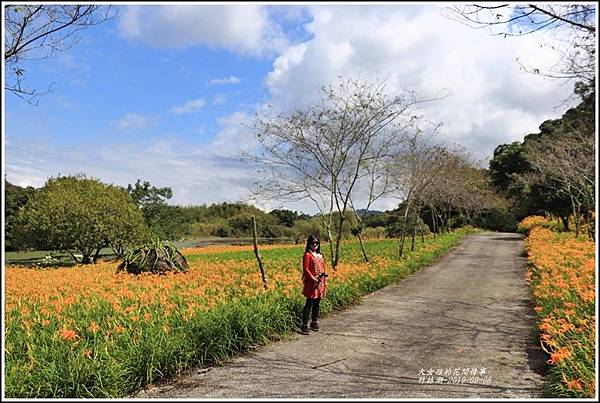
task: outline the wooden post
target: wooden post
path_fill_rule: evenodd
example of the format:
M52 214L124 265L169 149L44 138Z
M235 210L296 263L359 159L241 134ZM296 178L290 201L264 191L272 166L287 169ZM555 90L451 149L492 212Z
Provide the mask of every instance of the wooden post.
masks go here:
M252 216L253 230L253 239L254 253L256 257L261 274L264 289L268 288L266 273L263 264L260 254L258 250L257 237L257 232L256 221L255 216Z

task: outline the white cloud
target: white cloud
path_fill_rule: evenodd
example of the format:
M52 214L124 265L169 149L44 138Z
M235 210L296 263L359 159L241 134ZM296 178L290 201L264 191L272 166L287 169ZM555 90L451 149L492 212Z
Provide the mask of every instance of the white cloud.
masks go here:
M196 99L194 100L187 101L183 104L178 106L171 107L170 110L173 113L177 115L195 113L202 109L206 102L202 99Z
M165 136L159 140L139 141L135 143L127 143L86 146L63 146L51 140L44 141L27 138L14 139L6 146L6 179L15 185L41 187L50 176L84 173L89 177L95 177L106 183L110 183L126 187L139 179L147 180L155 186L159 187L170 186L173 191L173 197L169 203L182 205L244 201L250 184L255 180L255 172L238 159L224 156L217 144L198 145L173 136Z
M258 143L253 133L249 127L251 123L251 116L244 112L239 111L227 116L218 119L218 123L221 127L221 129L212 141L211 147L217 155L235 158L239 158L242 152L251 150L256 148Z
M182 48L199 45L229 50L243 55L262 56L278 50L286 45L286 39L279 26L272 21L264 6L252 4L220 5L197 4L193 5L128 6L124 8L119 23L119 28L122 35L130 39L139 41L155 47L170 48Z
M139 114L128 112L124 116L114 123L115 128L121 131L137 130L141 129L145 129L151 127L154 123L154 119L150 117Z
M227 97L223 94L215 94L214 96L213 94L212 104L215 105L222 105L226 103Z
M210 81L209 85L213 85L232 84L236 84L240 82L240 79L236 77L231 75L229 77L221 79L214 79Z
M314 101L321 85L335 83L338 76L359 76L365 80L387 77L389 92L405 89L413 90L421 96L432 96L442 89L449 95L443 100L422 105L422 111L429 120L445 123L439 136L449 143L459 142L470 148L478 160L490 157L496 145L520 139L526 134L535 131L544 120L559 117L570 105L557 106L570 95L571 88L550 80L522 72L515 60L518 56L525 63L553 65L556 55L547 47L539 47L542 37L533 35L506 39L473 29L443 17L441 7L397 4L388 6L355 5L349 6L317 6L309 7L314 19L305 27L312 35L311 39L303 43L290 46L276 58L265 82L272 96L271 103L284 110Z

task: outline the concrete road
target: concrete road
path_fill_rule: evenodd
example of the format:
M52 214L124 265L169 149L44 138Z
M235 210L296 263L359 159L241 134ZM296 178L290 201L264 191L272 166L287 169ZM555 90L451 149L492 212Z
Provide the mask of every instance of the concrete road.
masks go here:
M295 335L289 340L274 343L232 359L225 365L191 371L168 385L149 388L134 397L141 398L289 398L293 399L322 398L486 398L541 398L540 387L545 366L543 355L532 338L535 321L529 290L524 280L525 261L522 238L519 234L489 232L470 235L435 265L420 270L398 283L366 296L361 304L320 320L321 330L308 336Z

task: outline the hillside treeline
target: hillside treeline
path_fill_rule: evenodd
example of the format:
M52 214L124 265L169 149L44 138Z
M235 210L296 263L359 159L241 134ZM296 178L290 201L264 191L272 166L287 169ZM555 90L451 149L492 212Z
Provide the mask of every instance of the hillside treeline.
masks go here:
M511 206L509 216L501 218L508 223L513 223L532 215L540 215L561 218L564 230L574 229L578 236L581 228L585 223L586 235L592 240L594 236L595 220L595 174L596 170L595 159L596 136L595 131L595 91L588 92L576 91L580 98L579 104L568 110L558 119L547 120L539 126L539 132L527 134L523 140L500 145L495 149L489 170L492 182L498 192L509 201Z
M5 180L5 251L14 251L30 249L48 250L73 248L84 253L92 260L97 249L109 246L113 248L116 254L122 254L125 248L151 237L174 241L178 240L216 237L227 238L244 238L252 236L252 216L256 218L258 236L262 238L284 239L301 244L310 233L318 233L327 241L327 234L322 227L322 217L285 209L277 209L267 212L248 204L223 202L209 205L181 206L166 204L172 193L170 187L158 188L140 180L126 188L109 185L82 175L50 178L44 187L38 188L17 186ZM404 228L406 233L412 233L415 228L420 232L429 233L431 224L427 210L423 210L421 216L411 215L403 226L404 206L402 202L396 209L385 211L373 211L359 212L364 218L361 224L364 238L399 237ZM356 235L358 224L355 213L347 212L342 229L344 239L350 239ZM448 225L452 227L463 225L466 219L456 212ZM96 241L92 233L98 233ZM125 196L119 200L118 194Z

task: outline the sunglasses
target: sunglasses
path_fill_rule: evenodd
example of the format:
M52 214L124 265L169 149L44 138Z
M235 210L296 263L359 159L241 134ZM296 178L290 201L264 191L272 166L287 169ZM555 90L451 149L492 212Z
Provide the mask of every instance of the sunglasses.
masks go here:
M318 245L321 243L317 242L313 242L310 244L314 245Z

